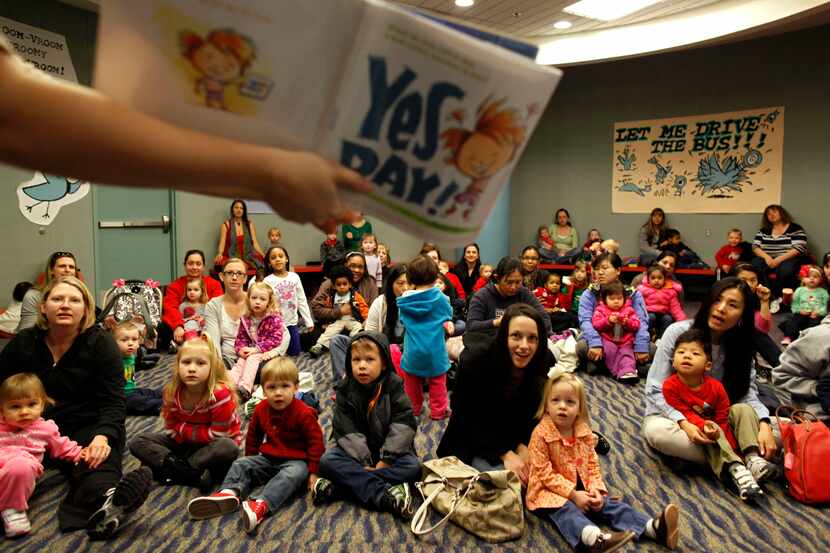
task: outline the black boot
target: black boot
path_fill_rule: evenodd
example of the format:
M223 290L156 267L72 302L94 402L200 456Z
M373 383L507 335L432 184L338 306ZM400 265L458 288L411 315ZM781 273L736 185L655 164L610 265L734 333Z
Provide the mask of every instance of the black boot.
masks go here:
M172 455L168 455L165 459L163 464L162 471L169 475L170 480L170 484L180 484L199 488L202 493L209 491L212 486L212 478L209 469L199 469L194 467L187 461L176 457Z

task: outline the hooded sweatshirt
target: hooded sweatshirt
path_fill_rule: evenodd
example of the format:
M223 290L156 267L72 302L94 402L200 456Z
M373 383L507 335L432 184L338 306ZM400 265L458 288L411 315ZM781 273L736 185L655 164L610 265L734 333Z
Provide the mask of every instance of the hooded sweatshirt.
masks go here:
M353 377L350 354L346 356L346 378L338 385L332 424L332 441L349 455L364 466L375 466L380 459L392 465L397 458L409 453L414 453L414 441L417 425L410 401L404 391L402 379L395 374L386 337L376 332L363 331L351 338L349 349L356 340L368 338L377 344L384 365L377 379L368 385L361 384Z
M401 321L405 329L403 355L400 367L407 373L421 377L435 377L446 373L449 368L449 361L445 345L443 323L452 320L453 313L448 298L436 286L423 290L405 292L397 301Z
M830 406L827 387L830 382L830 316L826 316L818 326L803 331L800 336L785 349L780 358L780 366L773 368L773 381L776 386L791 394L791 404L800 409L806 409L822 419L830 421L830 410L822 405L822 398L826 406Z

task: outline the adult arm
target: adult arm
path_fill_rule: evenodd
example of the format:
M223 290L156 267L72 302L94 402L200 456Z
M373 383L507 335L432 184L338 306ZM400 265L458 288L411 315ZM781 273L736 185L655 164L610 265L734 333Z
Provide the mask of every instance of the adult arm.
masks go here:
M204 333L209 337L217 351L222 351L221 344L222 300L221 296L211 300L206 304L205 311L205 324Z
M593 291L589 288L583 292L580 298L578 310L578 318L583 337L591 348L602 348L602 343L601 338L599 334L592 324L592 319L596 306L596 298Z
M220 230L219 241L217 247L217 253L214 259L214 264L219 263L221 258L222 258L227 238L227 226L224 221L220 226Z
M332 282L327 278L321 285L311 302L311 310L316 321L320 323L328 323L336 320L341 317L340 309L332 306L331 295L329 292L332 287Z
M641 227L639 234L639 248L641 254L652 255L656 256L660 254L660 250L652 245L648 240L647 231L645 227Z
M357 214L343 207L338 189L368 191L371 187L359 174L311 153L284 150L242 143L174 126L129 108L92 89L56 79L47 79L0 46L0 128L0 160L19 166L114 185L178 189L219 197L242 197L267 201L281 217L297 222L311 222L326 232L333 232L337 222L352 220ZM84 129L83 140L78 140L78 129Z
M491 315L491 311L483 295L487 294L487 286L473 295L468 309L467 322L467 330L482 330L494 327L494 319Z
M635 291L632 295L631 301L633 309L639 321L639 327L635 335L634 346L635 353L643 353L648 354L650 350L649 319L645 304L641 295Z
M683 321L669 326L664 333L656 352L647 376L645 386L645 415L658 414L676 422L686 418L682 413L668 404L663 394L663 383L672 374L672 359L676 338L691 327L690 321Z
M823 322L820 326L805 333L784 350L780 358L780 366L773 368L773 381L775 385L797 397L805 398L809 401L815 402L817 396L816 385L819 379L824 375L830 375L830 326Z
M36 323L39 311L39 307L42 295L39 290L32 288L26 292L21 303L21 308L20 319L16 331L18 334L23 329L34 327Z
M95 395L99 417L93 434L106 436L111 447L116 447L125 434L126 402L124 391L125 385L123 363L121 355L115 341L111 334L103 330L92 330L94 338L87 342L92 349L88 358L92 366L92 384L95 388Z

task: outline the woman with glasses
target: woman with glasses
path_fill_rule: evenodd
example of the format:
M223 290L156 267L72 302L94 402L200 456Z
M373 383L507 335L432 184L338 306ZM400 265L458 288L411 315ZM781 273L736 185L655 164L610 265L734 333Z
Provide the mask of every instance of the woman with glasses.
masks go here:
M178 278L168 285L163 300L163 306L162 321L159 326L158 333L158 347L160 351L164 351L170 347L171 341L180 344L184 341L184 322L179 306L185 298L187 283L191 280L202 279L206 291L209 298L214 298L223 294L222 287L220 283L208 275L204 274L205 262L204 253L200 250L194 249L186 252L184 260L185 275ZM239 279L242 284L245 280L244 267L243 274Z
M74 255L70 252L57 251L51 254L47 261L44 274L44 281L41 285L30 288L25 294L21 304L21 316L16 332L35 326L38 316L44 289L49 286L52 280L68 276L79 277L79 273Z
M241 316L245 313L246 301L246 294L243 286L246 279L246 267L244 262L237 258L230 258L225 263L220 274L226 292L210 300L207 304L205 310L205 333L212 341L217 350L221 352L222 359L229 368L235 364L238 356L234 347L239 327Z
M539 312L544 322L547 337L551 332L550 321L542 306L531 290L523 286L522 263L514 257L504 257L499 262L491 276L491 282L474 294L468 310L467 325L467 331L476 330L496 329L500 326L502 315L510 305L520 303L528 304Z
M521 268L523 284L528 290L532 291L540 287L544 287L547 280L548 272L539 268L541 257L540 252L536 246L528 245L522 251L521 258L522 268Z

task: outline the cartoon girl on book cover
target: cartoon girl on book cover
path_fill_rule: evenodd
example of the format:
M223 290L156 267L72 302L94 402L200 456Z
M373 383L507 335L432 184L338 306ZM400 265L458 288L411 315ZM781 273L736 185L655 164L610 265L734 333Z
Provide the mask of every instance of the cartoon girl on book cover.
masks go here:
M206 107L228 111L225 101L225 92L226 88L243 77L256 56L255 45L250 39L230 29L222 29L209 32L205 38L191 31L182 31L179 36L182 55L188 60L201 76L196 82L196 94L204 95Z
M473 132L462 128L450 128L441 134L445 148L449 150L451 155L444 161L453 165L461 172L472 179L468 187L453 198L453 204L446 210L445 215L452 215L461 206L467 205L462 218L467 219L491 177L512 160L517 150L525 139L525 131L518 110L503 107L506 99L492 101L489 96L481 105L477 112L477 121ZM462 113L459 118L464 118Z

